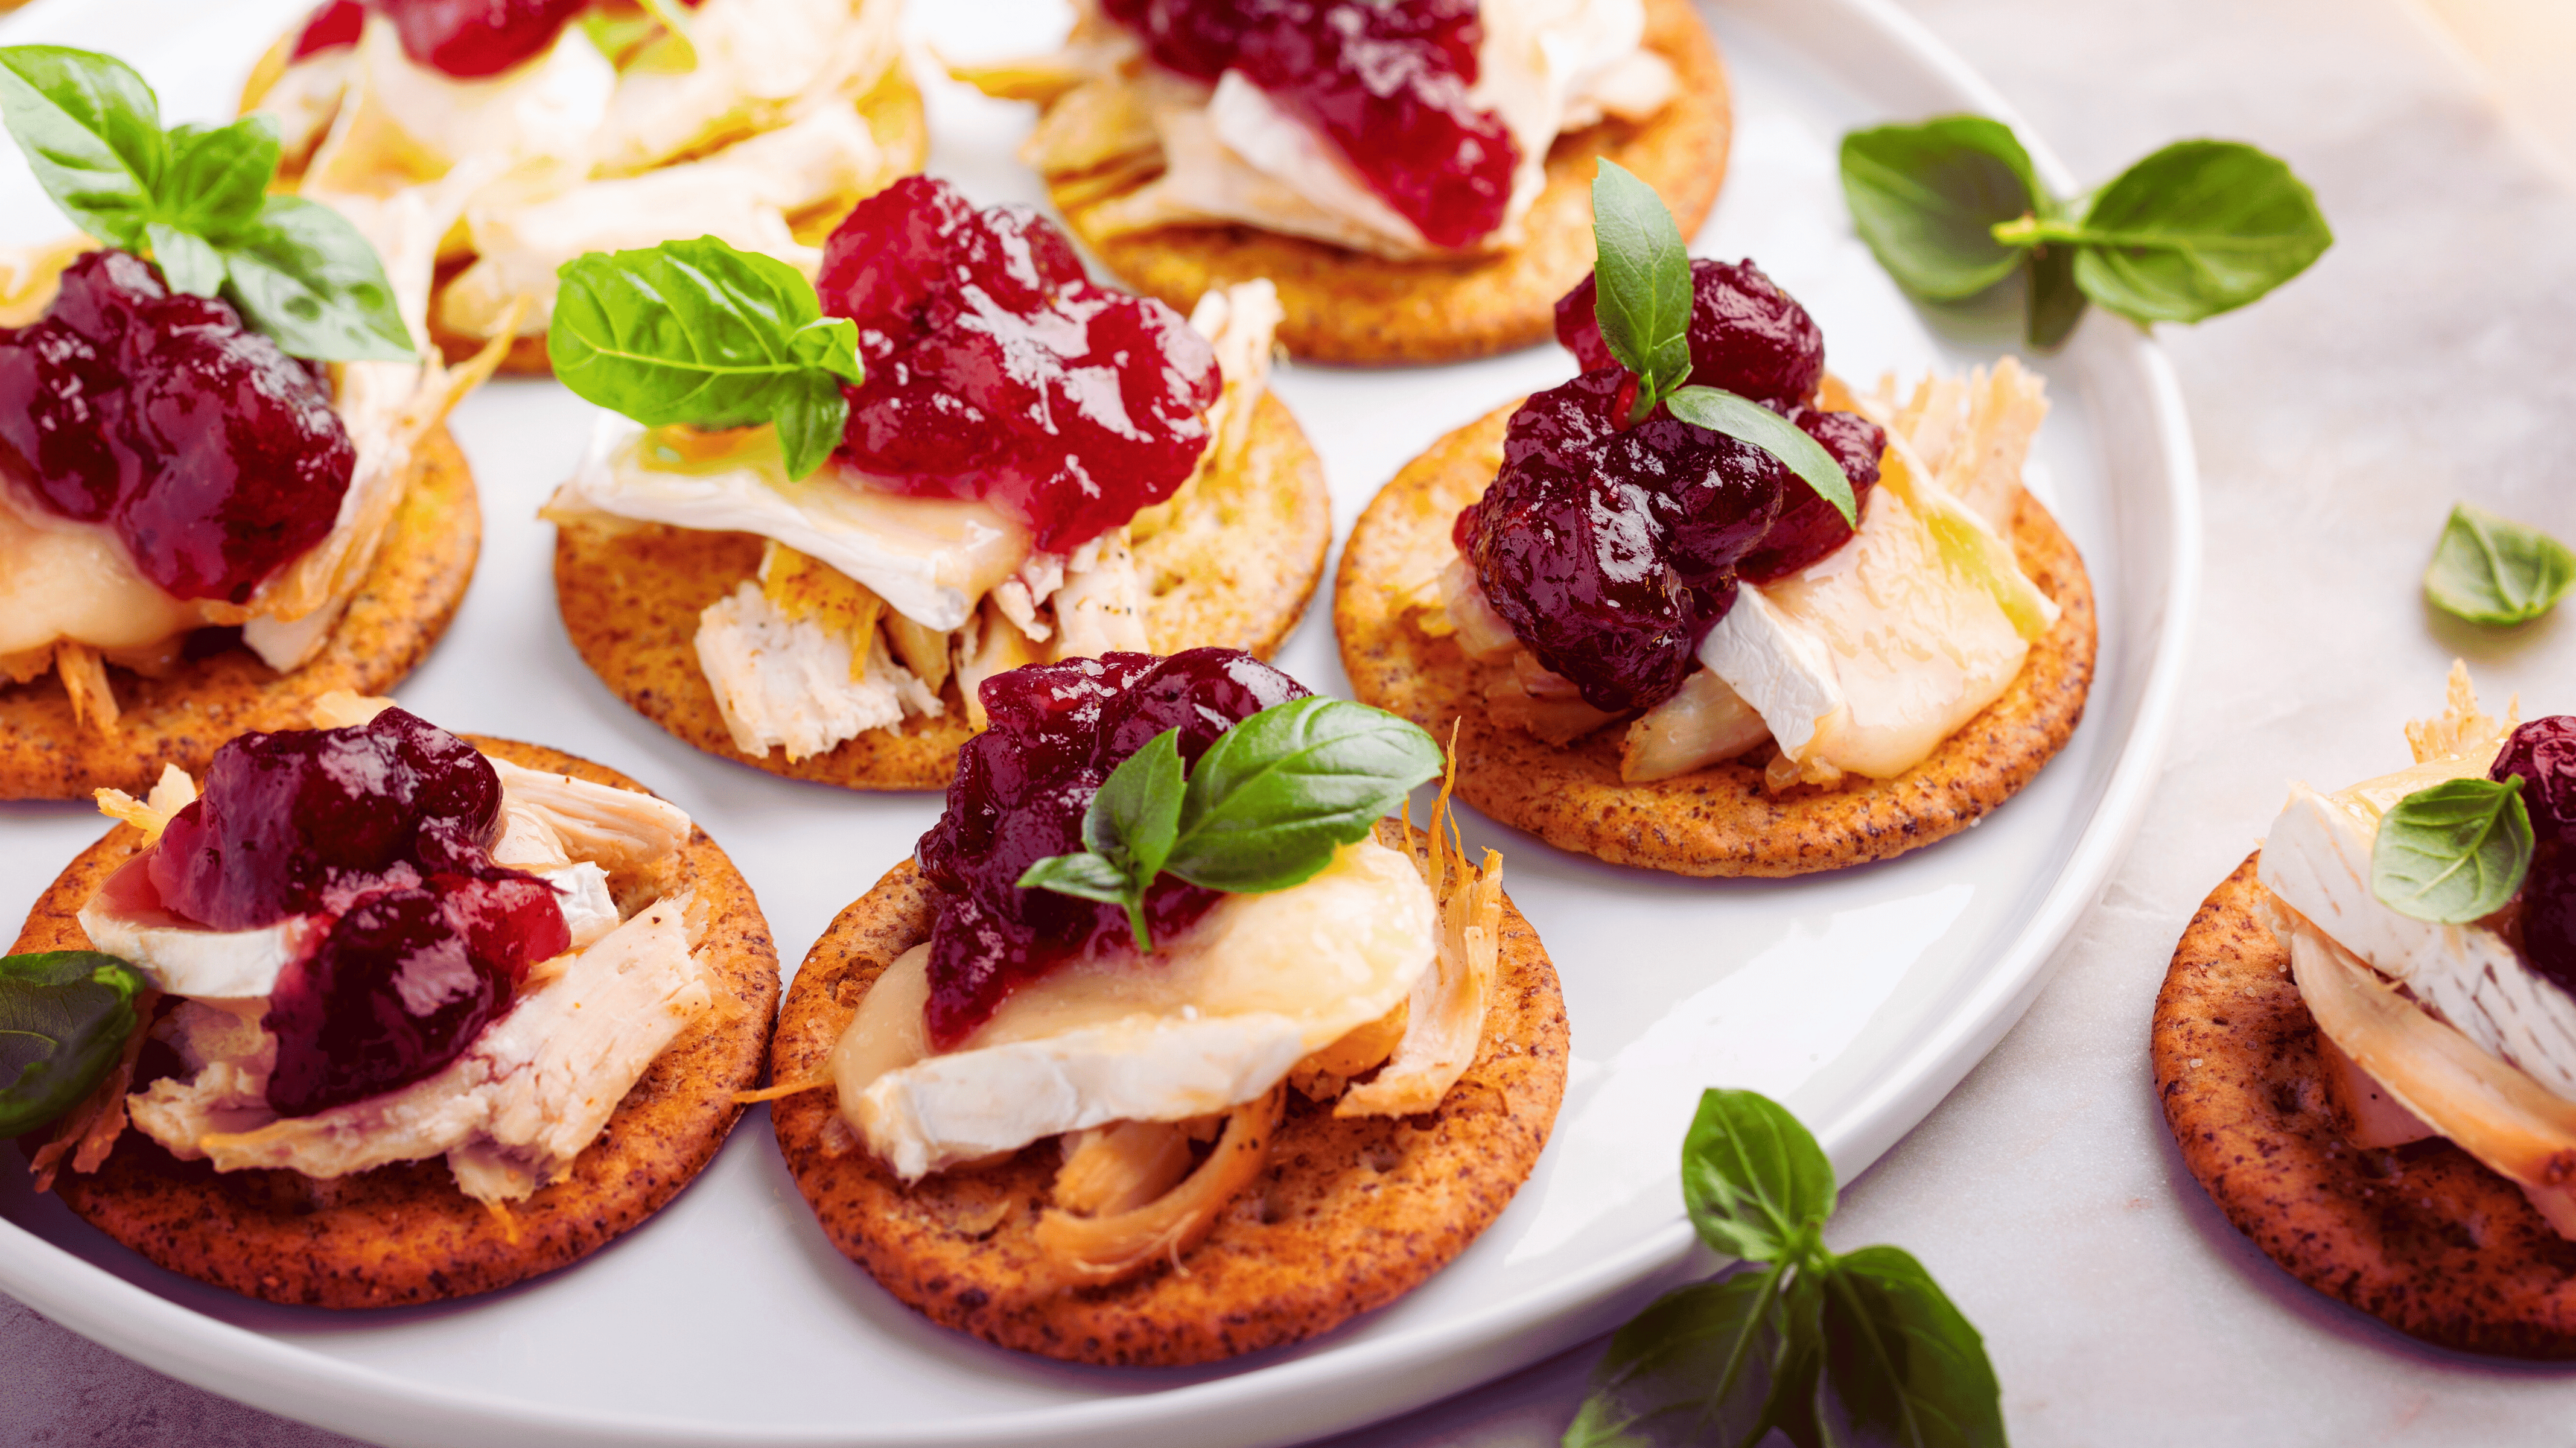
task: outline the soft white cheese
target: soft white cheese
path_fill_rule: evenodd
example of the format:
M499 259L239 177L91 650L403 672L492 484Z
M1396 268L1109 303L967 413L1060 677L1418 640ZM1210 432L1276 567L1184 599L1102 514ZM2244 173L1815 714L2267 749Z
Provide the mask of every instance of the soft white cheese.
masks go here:
M710 140L770 129L795 116L840 109L874 87L897 61L899 6L889 0L709 0L686 14L695 64L684 69L636 66L622 74L590 151L602 175L632 174L696 150Z
M119 871L100 892L82 906L77 917L94 948L129 961L159 989L170 994L209 999L265 998L273 991L279 973L318 945L319 917L297 915L253 930L213 931L138 901L137 889L149 890L140 858Z
M586 859L555 870L534 872L554 888L570 935L569 949L582 951L618 927L622 923L604 868Z
M1847 707L1831 648L1819 634L1785 618L1754 584L1742 584L1734 602L1703 640L1697 655L1704 665L1756 711L1783 752L1793 759L1803 759L1820 731Z
M441 177L466 157L506 165L544 157L586 168L590 139L598 131L617 83L616 71L577 24L568 26L544 54L491 78L460 80L409 60L389 19L372 13L356 51L356 71L333 127L307 170L306 186L334 192L376 194Z

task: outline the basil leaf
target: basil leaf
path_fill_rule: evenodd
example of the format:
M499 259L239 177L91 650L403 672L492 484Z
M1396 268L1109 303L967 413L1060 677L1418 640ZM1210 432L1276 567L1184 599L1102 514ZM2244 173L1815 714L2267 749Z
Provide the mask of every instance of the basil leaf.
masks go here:
M1857 525L1856 502L1850 481L1830 452L1793 423L1755 401L1721 389L1692 384L1675 390L1664 400L1674 416L1690 424L1722 434L1768 451L1836 508L1846 522Z
M171 289L208 299L217 295L228 275L225 260L213 245L196 234L156 220L147 225L146 232L153 258Z
M2093 300L2142 324L2158 321L2193 322L2249 304L2304 270L2329 248L2333 236L2308 187L2280 160L2241 143L2194 139L2170 145L2138 163L2098 193L2082 222L2083 245L2073 265L2076 282Z
M1042 888L1057 893L1118 905L1127 905L1140 896L1142 886L1113 860L1088 851L1048 857L1031 864L1015 884L1022 889Z
M1775 1366L1770 1399L1764 1410L1766 1421L1799 1448L1822 1448L1826 1441L1818 1410L1825 1359L1825 1335L1822 1323L1823 1283L1832 1259L1819 1257L1797 1273L1783 1299L1779 1314L1784 1348Z
M2086 310L2088 299L2074 280L2075 247L2065 243L2051 243L2033 250L2026 275L2028 291L2027 299L2026 338L2031 346L2043 351L2054 351L2066 341Z
M1605 343L1618 361L1638 376L1647 403L1675 387L1691 368L1687 334L1692 305L1692 285L1685 243L1668 208L1653 188L1607 158L1601 160L1593 187L1594 233L1596 244L1596 314Z
M1562 1440L1565 1448L1673 1448L1710 1443L1728 1448L1756 1442L1768 1427L1777 1369L1788 1345L1781 1281L1785 1268L1764 1272L1746 1271L1669 1292L1616 1332L1592 1377L1588 1395Z
M94 1090L112 1068L137 1022L133 1001L149 982L123 960L96 952L62 951L0 957L0 1136L21 1134L47 1124Z
M1843 190L1858 233L1890 275L1909 293L1930 300L1961 300L2003 282L2022 262L2022 249L1995 239L1994 226L2045 210L2046 196L2028 155L2009 128L1984 116L1954 115L1914 125L1893 125L1845 135L1839 152Z
M155 219L182 228L204 238L222 239L252 226L261 218L281 151L275 120L263 113L254 113L220 129L186 124L167 133L168 163L152 207Z
M2003 1448L2005 1437L1998 1384L1979 1335L1912 1256L1891 1246L1870 1246L1819 1267L1824 1368L1817 1398L1820 1433L1828 1444L1900 1444L1905 1448Z
M1129 866L1137 877L1148 880L1161 871L1177 837L1186 776L1178 748L1179 731L1176 727L1159 734L1115 768L1092 799L1083 822L1084 843L1093 852Z
M2452 509L2423 581L2427 600L2442 610L2471 623L2494 625L2520 624L2547 614L2576 579L2576 554L2547 534L2462 502Z
M2424 921L2455 924L2477 920L2502 907L2522 884L2534 853L2534 835L2517 776L2501 782L2476 777L2447 781L2403 797L2382 818L2372 851L2371 887L2381 902L2402 914Z
M699 62L686 12L675 0L640 0L641 8L663 28L664 36L658 48L666 51L670 70L693 70Z
M1762 1262L1786 1262L1834 1211L1837 1195L1832 1166L1810 1133L1782 1106L1751 1090L1706 1089L1681 1151L1683 1196L1693 1225L1709 1248L1723 1255Z
M254 327L271 337L290 355L319 361L412 360L418 355L376 251L345 217L328 207L296 196L267 196L258 219L218 245L229 273L225 293Z
M160 125L156 96L135 70L110 57L60 46L0 46L0 118L25 154L39 184L78 226L102 240L133 251L143 248L149 208L167 162L168 144Z
M1328 863L1337 847L1362 838L1415 787L1439 775L1441 752L1426 732L1392 713L1347 701L1310 696L1273 706L1221 733L1189 775L1181 809L1181 825L1164 869L1195 885L1240 893L1285 889L1310 878Z
M801 477L819 467L840 438L848 408L838 384L863 380L853 321L823 317L814 289L794 268L767 256L737 250L710 236L641 250L588 254L565 264L547 347L557 378L578 395L650 426L682 424L715 429L777 423L790 474Z

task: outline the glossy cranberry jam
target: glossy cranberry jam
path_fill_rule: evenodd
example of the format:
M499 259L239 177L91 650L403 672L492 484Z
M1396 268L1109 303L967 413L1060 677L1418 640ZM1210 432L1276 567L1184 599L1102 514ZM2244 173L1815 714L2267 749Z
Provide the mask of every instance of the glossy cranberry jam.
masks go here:
M120 250L81 255L63 274L59 293L43 318L21 329L0 328L0 476L54 514L113 528L145 577L176 598L246 602L262 582L329 534L356 466L355 448L315 374L244 325L228 303L169 292L154 266Z
M1013 670L985 681L979 692L991 725L963 747L942 818L917 844L917 863L938 896L928 971L931 991L924 1019L934 1047L950 1049L988 1019L1011 992L1067 959L1098 948L1119 948L1132 937L1124 909L1041 890L1021 890L1015 883L1036 860L1082 850L1081 822L1093 796L1115 766L1165 730L1178 728L1182 758L1193 765L1225 728L1308 691L1284 674L1238 650L1202 647L1167 658L1125 652ZM1167 940L1213 905L1220 894L1164 876L1153 885L1144 902L1153 939Z
M1232 68L1284 109L1330 140L1373 192L1406 218L1435 246L1457 248L1477 242L1502 225L1520 157L1517 144L1496 114L1472 103L1482 31L1476 0L1104 0L1106 14L1140 34L1157 63L1209 84Z
M1762 583L1806 567L1850 539L1840 514L1765 451L1676 420L1663 407L1631 425L1636 381L1610 357L1593 316L1594 283L1588 279L1558 305L1558 335L1588 370L1570 383L1534 395L1513 415L1506 434L1503 465L1484 497L1458 515L1452 534L1498 614L1542 665L1573 682L1589 704L1615 714L1650 708L1678 691L1709 628L1732 606L1740 578ZM1822 337L1807 312L1752 266L1695 261L1691 381L1753 396L1815 437L1842 464L1860 501L1876 481L1882 430L1855 414L1822 411L1808 402L1823 373Z
M356 45L362 37L366 7L358 0L325 0L307 19L292 48L290 60L299 61L317 53Z
M914 175L861 202L828 240L818 287L825 312L857 321L867 380L853 389L841 456L853 466L905 494L980 498L1028 523L1041 550L1068 551L1172 495L1191 473L1209 437L1204 415L1222 389L1209 343L1163 303L1093 285L1062 232L1025 206L976 210L947 182Z
M173 816L146 867L164 908L214 930L250 930L301 914L328 921L320 947L281 973L264 1024L280 1043L267 1099L282 1115L303 1115L422 1079L450 1063L488 1022L506 1010L529 966L568 949L569 931L551 886L489 860L502 806L500 784L489 762L465 742L397 708L360 727L244 734L216 751L200 798Z
M2548 716L2521 724L2506 741L2488 773L2496 781L2518 776L2522 781L2521 793L2535 836L2535 855L2522 889L2519 925L2523 954L2541 976L2576 994L2576 716Z

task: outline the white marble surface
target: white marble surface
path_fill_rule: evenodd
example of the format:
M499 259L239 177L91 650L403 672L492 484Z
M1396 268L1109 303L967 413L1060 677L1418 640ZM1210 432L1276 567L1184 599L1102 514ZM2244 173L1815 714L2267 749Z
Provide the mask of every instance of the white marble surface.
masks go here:
M2191 686L2160 792L2130 857L2067 948L2054 980L2024 1021L1941 1108L1849 1191L1836 1245L1895 1240L1921 1256L1985 1333L2022 1444L2277 1441L2564 1443L2576 1413L2576 1375L2432 1353L2297 1286L2234 1234L2180 1167L2150 1096L2146 1017L2173 942L2201 896L2250 848L2291 775L2339 783L2403 761L2399 722L2436 696L2448 658L2464 654L2497 694L2519 689L2534 713L2576 709L2576 621L2552 619L2510 636L2476 632L2428 615L2414 585L2447 506L2461 496L2576 538L2576 494L2556 485L2566 462L2554 424L2576 411L2576 198L2495 114L2475 77L2406 0L2190 0L2072 5L2063 0L1906 0L1912 10L2005 92L2084 178L2101 180L2160 143L2189 134L2245 137L2286 156L2316 188L2341 240L2311 274L2253 311L2167 335L2198 430L2210 532ZM194 1448L347 1442L161 1378L0 1299L0 1443ZM1418 1414L1334 1441L1334 1448L1508 1448L1553 1443L1571 1414L1596 1346Z

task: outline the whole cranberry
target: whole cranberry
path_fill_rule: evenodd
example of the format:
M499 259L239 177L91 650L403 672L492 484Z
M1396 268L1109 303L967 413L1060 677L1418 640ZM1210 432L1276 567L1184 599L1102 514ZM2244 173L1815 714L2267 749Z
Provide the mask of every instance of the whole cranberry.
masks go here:
M413 62L462 80L494 76L539 55L552 45L566 23L580 13L591 0L368 0L373 7L392 21L405 54Z
M1811 399L1825 372L1822 332L1807 311L1749 260L1733 264L1707 259L1692 260L1693 307L1687 334L1693 363L1689 382L1734 392L1781 409ZM1588 276L1556 304L1556 330L1560 341L1586 370L1617 366L1598 326L1596 281Z
M2498 781L2517 775L2523 780L2522 794L2536 837L2564 844L2576 840L2576 716L2548 716L2520 724L2506 741L2490 769L2489 777Z
M1833 553L1853 536L1854 528L1829 501L1782 468L1787 485L1786 502L1760 547L1744 556L1738 570L1745 580L1764 584L1797 572ZM1853 493L1855 519L1860 517L1879 478L1879 461L1885 445L1884 430L1857 413L1827 412L1800 404L1788 407L1784 414L1824 447L1841 466Z

